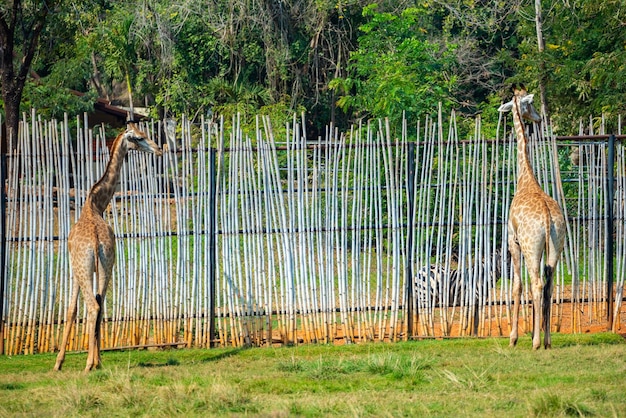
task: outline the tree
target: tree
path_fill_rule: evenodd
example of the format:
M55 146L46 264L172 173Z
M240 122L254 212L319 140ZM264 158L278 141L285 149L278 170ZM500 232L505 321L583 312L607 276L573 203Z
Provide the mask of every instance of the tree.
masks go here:
M545 61L542 57L545 49L545 43L543 35L543 24L541 0L535 0L535 21L537 38L538 54L540 59L539 62L539 70L538 74L539 78L538 82L540 94L541 112L545 117L549 119L546 92L546 85L545 81L546 77L545 70L546 70Z
M408 118L414 118L422 114L432 113L441 102L447 110L451 108L456 80L452 69L455 65L454 52L455 45L426 40L423 29L424 25L420 20L424 15L423 10L416 8L407 8L398 15L391 13L379 13L374 6L364 8L364 15L370 20L360 27L361 33L358 39L358 49L352 53L348 67L348 76L344 78L337 78L331 82L330 87L340 93L338 104L344 111L353 112L355 117L388 117L395 121L399 120L404 112Z
M623 17L626 12L626 4L620 0L595 1L584 0L577 2L556 2L543 12L543 35L545 39L545 49L542 54L537 48L534 21L521 19L518 33L524 41L519 44L521 55L517 73L510 80L517 82L525 82L529 88L537 88L542 74L542 65L545 65L545 80L552 122L560 134L574 134L578 132L580 119L587 120L591 114L599 122L604 115L607 121L616 123L617 115L626 111L623 99L626 89L626 31L620 29L625 25ZM533 10L529 8L522 12L531 17ZM606 129L616 129L615 125Z
M503 88L505 81L516 73L515 59L518 55L519 38L517 37L518 13L522 0L504 0L491 2L459 0L434 0L429 7L434 26L431 30L431 36L436 39L442 39L457 46L455 50L457 86L454 97L458 111L468 114L484 113L485 107L500 92L505 90L508 96L508 88Z
M124 80L129 98L129 104L131 119L134 114L133 93L136 69L136 65L138 60L137 50L137 43L132 31L132 27L134 20L134 15L126 15L112 24L107 34L105 43L106 47L108 68L110 73L121 76Z
M5 118L5 130L2 135L2 142L0 146L0 152L6 153L8 138L16 139L19 125L20 107L23 92L31 66L39 45L40 36L46 24L48 16L56 7L58 2L54 0L41 1L15 0L11 2L1 2L0 7L0 68L1 94L4 102Z

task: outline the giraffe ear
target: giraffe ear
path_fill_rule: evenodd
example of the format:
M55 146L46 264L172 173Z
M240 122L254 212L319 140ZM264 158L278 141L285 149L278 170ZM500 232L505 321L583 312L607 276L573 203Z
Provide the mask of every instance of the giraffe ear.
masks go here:
M502 104L498 109L498 111L502 113L506 112L511 111L511 110L513 106L513 101L509 101L509 102Z
M535 94L528 94L522 98L522 102L527 103L533 103L534 95Z

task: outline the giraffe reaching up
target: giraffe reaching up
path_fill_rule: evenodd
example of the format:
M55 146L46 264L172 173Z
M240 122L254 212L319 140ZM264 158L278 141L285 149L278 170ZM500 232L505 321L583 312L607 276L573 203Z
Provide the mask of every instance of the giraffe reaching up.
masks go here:
M63 339L57 358L54 370L60 370L64 360L69 335L76 318L78 294L80 289L88 309L87 320L87 330L89 343L86 372L100 365L100 352L102 307L115 260L115 238L113 230L104 220L102 215L113 195L120 176L120 171L128 150L134 150L161 155L163 150L133 123L128 123L126 129L118 135L112 144L110 158L105 171L100 180L92 186L78 220L69 232L68 243L71 269L74 277L72 295L67 313ZM94 273L97 281L97 293L94 295L93 286Z
M535 177L528 156L528 138L525 132L523 118L539 123L541 118L533 106L533 94L527 94L525 89L514 89L514 96L511 101L500 106L499 112L512 111L515 130L517 138L518 172L517 189L510 206L508 226L508 243L514 270L513 296L514 302L510 339L510 346L515 346L518 338L518 321L522 288L521 281L521 255L523 254L531 281L531 289L533 304L533 349L538 349L541 344L540 327L543 314L544 345L546 349L551 347L550 323L553 282L553 274L563 249L565 233L565 220L559 204L544 192ZM545 251L544 267L545 283L541 275L541 263Z

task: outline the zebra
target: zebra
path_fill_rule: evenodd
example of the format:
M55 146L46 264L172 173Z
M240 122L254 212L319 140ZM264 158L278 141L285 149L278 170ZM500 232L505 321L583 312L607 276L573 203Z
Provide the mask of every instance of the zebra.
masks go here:
M463 278L460 270L446 267L445 265L437 264L432 264L429 266L424 266L419 269L414 277L414 284L413 288L414 296L420 305L441 306L460 306L464 288ZM501 250L497 249L492 260L493 265L489 272L487 277L488 281L487 285L492 286L499 281L502 275L502 269ZM484 259L481 264L477 281L475 292L475 297L477 301L480 294L480 288L484 283L482 279L486 276L480 272L484 272L487 266ZM447 292L447 302L445 297L443 292Z
M432 264L429 266L422 266L414 277L414 292L417 299L421 305L431 304L432 305L438 305L442 302L440 296L443 290L443 286L446 286L446 278L448 278L448 300L451 304L458 291L459 286L458 277L460 272L456 269L449 268L440 264Z

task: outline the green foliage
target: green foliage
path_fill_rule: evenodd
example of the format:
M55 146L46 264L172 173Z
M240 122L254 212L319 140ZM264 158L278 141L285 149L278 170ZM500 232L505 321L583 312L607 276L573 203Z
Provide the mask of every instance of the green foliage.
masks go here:
M179 20L181 16L175 14L173 21L181 26L174 51L169 75L159 82L160 87L155 94L155 104L174 115L204 113L212 107L218 104L216 95L221 88L216 85L223 84L227 86L231 83L223 77L228 71L227 61L228 57L228 51L225 46L218 38L212 29L197 15L190 16L183 24Z
M294 115L299 119L300 115L304 110L301 106L294 110L290 106L286 99L277 103L263 104L263 99L267 93L259 89L242 90L248 100L234 100L214 107L216 114L223 115L225 120L226 128L232 125L233 118L238 119L243 132L251 138L255 138L257 127L257 116L265 116L269 117L272 129L272 133L275 138L285 138L287 123L292 124Z
M228 118L237 113L252 114L268 106L287 107L289 113L306 110L312 137L323 132L325 125L331 122L343 129L358 118L390 118L395 125L404 113L411 123L421 116L435 113L440 102L446 115L452 108L465 116L481 113L481 122L489 137L497 121L491 107L509 94L504 82L523 82L536 93L540 79L545 78L550 114L562 134L576 133L579 119L595 115L596 128L603 113L610 122L608 130L616 130L615 115L626 111L622 98L626 88L626 31L619 30L625 6L620 0L563 2L543 6L545 52L538 52L533 2L485 2L454 0L445 2L381 1L375 5L365 0L274 3L231 0L220 2L185 1L183 5L162 0L119 2L84 0L71 2L55 2L32 67L42 79L29 85L23 109L33 106L57 116L61 106L66 106L69 114L85 110L62 89L53 92L52 85L84 92L96 91L99 96L125 101L127 92L133 95L135 105L148 105L154 117L187 115L192 118L210 112L223 112ZM36 2L22 2L26 29L28 11L36 10ZM29 34L16 31L16 44L23 45ZM462 137L473 134L472 125L461 126ZM54 103L38 102L50 93Z
M64 113L68 113L71 121L76 114L93 109L94 98L98 95L92 90L90 79L93 75L91 59L98 36L90 32L83 23L92 22L102 8L99 2L90 0L81 0L73 2L48 2L49 15L39 40L39 48L31 67L31 77L27 78L20 104L21 112L29 113L34 107L42 118L63 118ZM33 8L40 3L27 1L19 5L25 15L34 16L38 14ZM19 34L19 28L16 33L15 44L22 47L30 43L25 34ZM25 20L17 27L26 31L29 26ZM22 52L18 52L15 57L20 59Z
M544 33L546 48L542 54L537 50L534 22L521 20L519 30L524 39L520 46L521 53L519 71L511 80L518 81L525 81L535 90L541 69L541 64L545 65L545 74L548 99L548 107L558 128L558 134L578 134L579 119L588 120L590 115L597 116L604 115L609 119L616 120L616 116L626 110L623 97L626 92L626 31L615 29L624 26L621 17L626 11L626 5L623 1L613 0L598 2L589 0L577 2L557 2L544 10ZM617 126L613 125L608 127L615 133Z
M347 77L334 79L329 86L341 94L337 103L345 112L352 112L357 117L389 118L396 122L400 120L404 111L407 118L414 120L421 115L433 113L441 102L446 110L451 108L456 79L451 70L455 64L454 53L455 45L438 43L426 39L421 23L422 10L418 8L408 8L397 15L390 13L380 13L376 11L376 5L364 8L363 14L369 21L360 27L361 34L358 39L358 48L351 54Z
M36 82L30 81L26 84L22 101L21 106L22 111L28 113L32 109L36 109L38 116L47 119L55 118L59 120L63 119L65 113L71 116L91 111L96 97L95 92L91 91L85 94L79 95L74 93L67 88L61 87L54 81L54 75L47 78L41 79Z
M124 81L129 92L132 92L136 74L137 50L136 38L131 30L134 22L134 16L120 11L123 15L118 17L113 20L109 27L105 28L102 34L101 52L104 57L104 68L112 77Z

